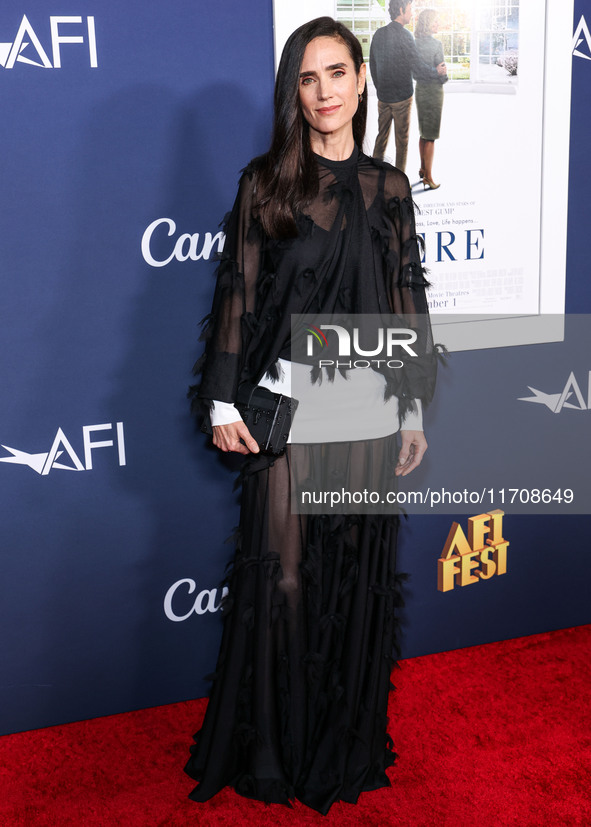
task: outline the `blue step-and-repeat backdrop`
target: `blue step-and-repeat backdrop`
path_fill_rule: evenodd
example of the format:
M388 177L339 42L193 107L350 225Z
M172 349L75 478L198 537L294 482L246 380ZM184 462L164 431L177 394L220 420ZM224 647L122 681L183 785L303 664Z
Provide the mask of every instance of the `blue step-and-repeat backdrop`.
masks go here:
M238 499L232 488L239 463L209 447L190 416L185 396L198 350L198 322L208 311L213 286L214 258L222 243L219 223L233 202L239 170L268 143L274 70L272 0L248 0L235 4L183 0L119 3L114 0L19 0L0 9L0 223L0 484L2 511L0 553L0 733L4 733L205 696L221 633L219 583L233 550L227 539L237 521ZM468 518L471 514L410 517L402 536L401 567L411 575L406 590L402 655L408 657L589 622L589 516L506 515L498 532L487 522L493 552L468 547ZM566 311L590 312L586 205L591 177L588 149L591 58L574 56ZM446 399L455 394L453 381L444 374L438 399L427 419L435 464L438 446L462 437L445 416ZM568 416L588 416L579 408L554 415L568 429ZM579 0L574 23L585 13L591 21L591 3ZM445 561L463 552L473 554L467 567ZM528 191L516 180L512 198L523 204ZM470 368L472 354L457 354L456 366ZM510 379L527 394L530 375ZM459 525L455 544L446 544L454 518ZM542 405L529 405L533 430Z

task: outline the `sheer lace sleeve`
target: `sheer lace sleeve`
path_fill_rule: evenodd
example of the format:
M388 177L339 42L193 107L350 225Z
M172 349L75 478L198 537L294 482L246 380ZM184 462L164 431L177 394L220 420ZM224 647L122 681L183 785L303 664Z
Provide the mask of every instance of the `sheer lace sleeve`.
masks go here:
M402 384L396 393L402 401L401 411L412 408L412 399L420 399L426 403L430 401L434 392L437 362L437 353L434 349L426 293L429 283L425 277L421 256L423 239L416 234L414 206L407 178L396 169L386 170L383 188L385 215L382 236L382 245L386 268L387 289L391 308L397 315L403 316L404 325L417 332L417 340L414 347L419 356L406 361Z
M260 225L252 218L253 190L253 172L247 169L241 178L238 194L232 210L225 220L226 240L217 271L217 280L211 313L203 320L202 340L206 341L205 352L194 368L194 374L201 374L201 382L192 389L192 395L202 400L217 400L229 403L234 401L240 377L243 350L249 327L254 324L254 307L257 277L260 261L261 235Z

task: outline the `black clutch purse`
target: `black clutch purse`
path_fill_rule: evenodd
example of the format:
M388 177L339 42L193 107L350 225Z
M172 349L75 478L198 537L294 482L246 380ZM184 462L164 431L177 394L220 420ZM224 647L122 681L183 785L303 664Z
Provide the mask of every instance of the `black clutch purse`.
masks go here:
M266 388L248 383L242 383L238 389L235 405L251 434L259 446L262 453L278 456L284 452L291 427L292 420L298 405L298 401L290 397L270 391Z

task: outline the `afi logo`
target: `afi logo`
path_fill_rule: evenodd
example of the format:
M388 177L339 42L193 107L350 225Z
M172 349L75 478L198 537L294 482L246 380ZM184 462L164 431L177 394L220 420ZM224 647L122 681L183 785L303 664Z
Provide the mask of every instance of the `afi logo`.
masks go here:
M449 533L441 556L438 560L438 590L444 592L452 590L456 584L463 586L489 579L495 574L501 575L507 572L507 550L509 542L502 538L502 520L504 512L498 509L468 519L468 539L465 535L461 527L457 522L453 523Z
M41 453L30 453L3 445L1 446L12 456L1 457L0 462L24 465L28 466L41 475L48 475L52 469L79 471L92 470L93 466L92 451L101 448L116 448L119 466L126 465L123 422L116 422L114 438L98 441L92 441L92 434L103 431L113 431L113 425L111 423L83 426L82 431L82 437L84 453L84 464L79 458L62 429L58 429L49 451ZM70 463L66 464L58 461L64 453L69 457Z
M167 618L172 621L177 622L185 621L193 614L202 615L208 612L215 613L220 607L222 598L228 594L228 588L224 587L218 599L218 589L205 589L199 592L196 597L187 599L187 595L192 596L196 589L196 581L187 577L174 583L168 590L164 599L164 611ZM180 590L183 586L187 586L189 588ZM180 614L176 612L184 612Z
M27 17L24 15L13 42L0 43L0 65L7 69L13 69L16 62L22 63L42 68L55 69L61 68L61 45L66 44L87 44L90 68L98 68L95 23L94 16L87 16L84 23L82 16L49 16L52 62Z
M560 413L563 408L586 411L591 409L591 370L588 374L587 396L587 400L585 401L580 387L575 377L574 372L571 372L562 391L558 393L548 394L541 391L530 386L527 387L534 395L530 397L518 398L518 401L524 401L542 404L549 408L554 413Z
M591 60L591 35L584 16L582 15L573 37L572 46L572 51L573 55L584 59ZM583 43L584 52L579 48Z

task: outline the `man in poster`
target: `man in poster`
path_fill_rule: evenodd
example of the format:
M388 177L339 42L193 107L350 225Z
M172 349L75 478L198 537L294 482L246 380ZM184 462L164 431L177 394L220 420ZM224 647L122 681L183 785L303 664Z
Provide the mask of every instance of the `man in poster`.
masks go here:
M378 100L378 132L373 153L373 157L383 160L388 140L392 121L394 121L396 148L396 157L395 166L404 172L406 167L411 105L413 96L413 77L423 80L442 79L446 77L446 66L444 62L434 68L427 65L419 57L413 36L405 27L411 21L412 11L412 0L390 0L389 9L391 23L377 30L373 37L370 50L370 69L372 78L376 88Z

